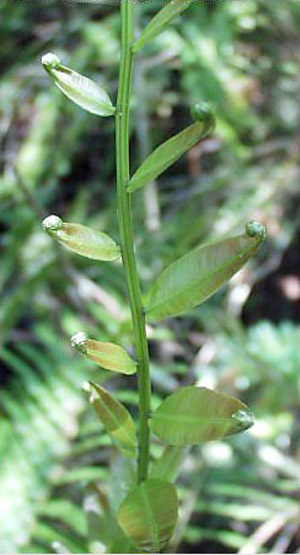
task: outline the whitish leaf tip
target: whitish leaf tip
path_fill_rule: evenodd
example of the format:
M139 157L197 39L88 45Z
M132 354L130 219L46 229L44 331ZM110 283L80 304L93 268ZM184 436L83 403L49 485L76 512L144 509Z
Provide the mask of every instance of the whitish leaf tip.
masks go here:
M92 393L93 389L92 391L92 387L91 385L88 381L84 381L83 383L82 381L81 388L82 390L87 393Z
M256 237L261 239L262 240L266 239L267 233L267 229L265 225L257 221L254 220L249 222L246 225L246 234L250 237L256 238Z
M54 54L50 52L44 55L43 54L41 61L43 65L45 68L46 69L50 70L59 66L60 64L60 59Z
M242 410L244 409L239 409L238 411L233 414L232 414L231 418L237 423L241 431L244 431L252 427L254 423L254 419L253 415L250 411Z
M215 116L214 111L210 103L205 102L201 102L196 104L191 108L191 115L194 120L198 122L201 122L213 125L215 124Z
M50 215L44 219L42 223L43 229L47 232L57 231L63 227L63 220L59 217L55 215Z
M79 352L86 353L87 351L87 343L88 339L86 334L84 333L86 332L79 331L71 337L70 342L72 347L76 348Z

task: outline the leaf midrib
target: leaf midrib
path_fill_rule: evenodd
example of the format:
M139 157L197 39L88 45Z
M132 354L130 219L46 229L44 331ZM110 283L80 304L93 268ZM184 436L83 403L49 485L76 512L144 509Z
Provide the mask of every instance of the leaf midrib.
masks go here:
M180 296L185 293L185 291L191 288L196 286L200 282L195 279L190 282L188 286L182 289L179 293L175 293L164 298L164 300L157 303L153 305L148 309L146 307L146 313L151 313L151 311L155 310L159 307L163 306L164 304L169 303L171 299L176 299ZM209 279L210 276L216 272L222 271L226 266L230 264L237 258L242 255L236 255L231 258L226 264L222 264L207 274L206 273L205 279ZM252 250L254 246L259 246L257 245L253 245L248 249L244 251L243 257L247 255ZM169 267L173 264L177 264L175 260ZM188 256L192 253L190 253L185 256ZM204 281L204 278L201 279Z

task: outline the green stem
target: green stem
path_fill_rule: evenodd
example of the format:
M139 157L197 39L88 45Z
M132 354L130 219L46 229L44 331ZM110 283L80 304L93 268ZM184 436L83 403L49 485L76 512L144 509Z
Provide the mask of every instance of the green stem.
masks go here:
M149 441L150 435L148 421L151 405L151 392L148 345L145 327L145 319L137 270L134 248L131 210L130 195L126 191L125 187L129 180L130 175L129 160L129 107L132 77L133 56L131 49L133 38L133 12L134 4L133 0L121 0L121 55L116 120L116 147L117 181L118 213L120 232L122 257L132 317L135 345L137 356L137 366L139 401L139 416L140 420L138 454L138 482L144 481L147 477L149 458Z

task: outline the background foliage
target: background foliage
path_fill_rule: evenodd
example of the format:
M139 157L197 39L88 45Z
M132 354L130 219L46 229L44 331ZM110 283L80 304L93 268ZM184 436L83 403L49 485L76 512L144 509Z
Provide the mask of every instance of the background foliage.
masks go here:
M187 552L296 552L299 548L299 328L300 287L299 228L300 35L298 2L196 2L145 50L137 65L132 106L132 169L151 147L190 123L189 107L200 99L213 102L219 120L215 135L197 146L159 179L159 183L136 195L134 205L137 252L143 285L149 285L161 268L197 243L241 230L246 220L257 218L268 225L269 239L254 260L222 292L188 316L149 328L155 403L179 384L196 383L237 395L251 406L258 422L247 434L195 448L186 456L180 482L181 509L180 524L171 548ZM113 97L116 91L119 54L119 8L111 3L17 2L3 0L0 8L2 21L0 102L1 298L1 471L0 476L1 552L99 552L99 537L88 545L84 510L88 505L88 485L96 480L105 493L107 480L123 490L117 462L81 391L81 381L94 377L96 369L69 348L69 336L81 328L91 337L119 342L131 349L131 330L121 265L95 264L62 251L41 231L41 217L55 212L68 221L75 221L118 236L116 213L113 120L91 117L66 101L50 84L39 63L42 53L54 50L66 64L106 85ZM135 414L137 398L134 378L111 377L108 384ZM159 2L138 5L137 31L160 6ZM107 462L114 457L113 472L108 476ZM107 381L106 373L97 370L97 380Z

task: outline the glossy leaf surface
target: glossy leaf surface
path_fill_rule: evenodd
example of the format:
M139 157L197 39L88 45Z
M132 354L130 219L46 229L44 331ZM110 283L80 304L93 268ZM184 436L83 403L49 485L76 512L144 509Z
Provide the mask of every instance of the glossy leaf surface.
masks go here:
M180 446L197 444L241 432L252 426L253 422L253 417L251 412L245 404L238 400L229 396L217 393L205 388L189 386L180 389L165 399L152 416L150 422L151 429L160 439L172 445Z
M133 51L136 52L142 48L146 44L152 40L167 26L170 21L186 9L190 5L192 0L171 0L157 13L145 28L142 32L138 40L134 43L133 47Z
M162 454L158 459L153 462L150 474L150 478L159 478L171 482L175 480L179 472L180 466L182 462L184 454L186 450L182 447L172 446L174 445L167 445Z
M57 216L52 215L46 218L43 222L43 227L46 232L57 240L61 244L65 247L74 252L81 255L95 260L110 261L114 260L120 257L120 249L114 240L104 233L95 231L87 227L80 224L65 223Z
M42 63L44 68L50 76L56 85L63 93L66 96L76 104L85 110L93 114L104 117L113 115L115 111L107 92L93 81L67 67L62 65L58 57L52 53L48 53L42 57Z
M178 511L178 503L176 490L174 485L162 480L154 479L149 479L136 486L128 495L122 503L118 512L118 521L121 527L129 538L142 550L153 552L159 552L165 547L171 536L177 521Z
M92 382L88 382L85 386L86 391L91 392L90 400L103 425L113 441L124 455L134 457L136 449L136 432L134 423L130 414L126 408L113 396L96 383Z
M206 137L213 130L215 122L213 114L207 105L206 108L202 111L201 118L198 117L198 121L185 129L156 148L140 166L131 179L127 188L128 192L133 192L155 179L179 158L200 140Z
M157 279L151 288L146 301L146 311L148 319L153 320L178 315L202 303L212 295L238 271L256 251L266 235L266 227L257 222L249 222L246 227L246 234L234 237L215 243L199 246L167 267Z
M112 371L128 375L136 373L136 366L134 361L122 347L109 342L102 342L88 339L84 332L79 332L71 338L71 345L91 360L92 360L104 368Z

